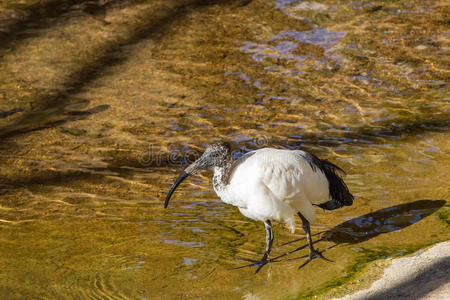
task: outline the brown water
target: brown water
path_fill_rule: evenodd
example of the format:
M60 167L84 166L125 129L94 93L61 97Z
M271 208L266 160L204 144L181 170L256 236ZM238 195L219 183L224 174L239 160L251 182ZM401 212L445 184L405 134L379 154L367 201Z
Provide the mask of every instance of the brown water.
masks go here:
M49 1L8 0L0 3L0 297L4 299L128 299L185 299L234 298L257 299L313 298L344 294L368 284L374 275L367 270L383 259L404 255L449 238L448 218L450 146L449 141L449 5L444 1L333 1L305 2L292 0L168 1ZM318 219L312 227L316 244L333 263L315 260L302 270L296 270L303 260L291 260L307 253L300 223L294 236L279 224L275 225L275 240L272 257L285 254L280 262L269 264L256 276L251 268L233 270L244 263L235 257L260 258L264 248L264 226L241 216L235 208L221 203L212 190L209 171L188 181L175 194L168 210L161 208L166 191L186 163L192 161L210 143L220 140L231 141L236 155L265 146L309 150L336 163L348 172L346 181L356 198L354 206L336 211L318 211Z

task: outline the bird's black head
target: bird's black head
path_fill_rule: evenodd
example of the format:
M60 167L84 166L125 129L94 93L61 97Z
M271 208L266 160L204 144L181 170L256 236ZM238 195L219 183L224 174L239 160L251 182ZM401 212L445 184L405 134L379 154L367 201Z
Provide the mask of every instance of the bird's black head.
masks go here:
M219 142L221 143L216 143L208 146L205 151L200 158L190 165L185 171L190 174L194 174L198 171L212 167L219 167L223 166L228 162L231 157L231 145L226 142Z
M171 196L180 183L190 175L193 175L202 170L212 167L222 167L226 165L231 159L231 145L226 142L220 142L208 146L202 156L195 161L185 169L175 181L171 187L165 201L164 205L165 209L168 205Z

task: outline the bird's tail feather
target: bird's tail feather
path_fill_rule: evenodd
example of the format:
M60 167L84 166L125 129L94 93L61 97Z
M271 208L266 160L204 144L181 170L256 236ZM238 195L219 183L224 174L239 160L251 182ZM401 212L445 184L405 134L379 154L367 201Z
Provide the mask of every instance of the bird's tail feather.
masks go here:
M343 170L329 161L320 159L313 155L312 155L314 163L325 175L329 184L329 191L331 198L329 201L318 205L321 208L329 210L333 210L339 208L343 206L350 206L353 204L354 196L350 193L348 188L343 179L346 174Z

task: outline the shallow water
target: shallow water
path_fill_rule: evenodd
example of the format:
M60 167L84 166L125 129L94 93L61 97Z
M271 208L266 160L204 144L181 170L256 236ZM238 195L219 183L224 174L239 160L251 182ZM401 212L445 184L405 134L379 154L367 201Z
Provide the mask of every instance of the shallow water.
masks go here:
M155 299L240 298L272 299L322 297L348 293L371 280L366 267L379 260L404 255L448 238L449 160L449 68L448 6L442 1L323 1L317 2L252 0L220 1L46 1L7 1L0 4L0 261L0 294L2 299L47 298ZM281 256L281 261L267 265L256 276L251 268L233 270L245 263L235 257L260 258L264 248L264 226L240 215L236 208L223 204L212 191L210 171L188 180L177 190L167 211L162 206L166 191L183 167L200 155L207 144L220 140L229 140L235 149L234 156L266 146L308 150L341 166L348 174L346 181L356 198L354 206L334 211L320 211L312 229L316 246L335 262L315 261L297 271L307 250L300 223L293 236L280 224L275 225L275 239L272 257Z

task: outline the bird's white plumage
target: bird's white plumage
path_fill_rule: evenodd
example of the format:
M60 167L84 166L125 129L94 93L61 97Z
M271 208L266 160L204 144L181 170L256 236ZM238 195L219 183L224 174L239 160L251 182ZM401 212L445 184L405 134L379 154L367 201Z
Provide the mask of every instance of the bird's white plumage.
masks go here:
M330 200L329 185L325 174L317 168L313 169L306 158L306 153L299 150L294 151L269 148L265 148L248 153L241 161L237 161L233 166L229 179L229 183L224 189L215 191L224 202L238 207L241 213L249 218L262 221L269 220L274 220L286 223L293 233L295 229L295 216L298 211L310 222L314 221L316 217L313 204L321 204Z

